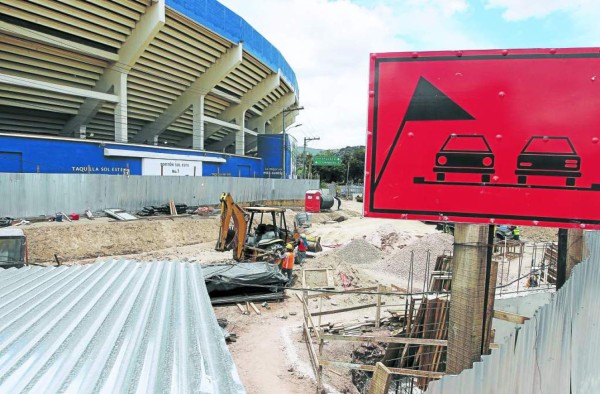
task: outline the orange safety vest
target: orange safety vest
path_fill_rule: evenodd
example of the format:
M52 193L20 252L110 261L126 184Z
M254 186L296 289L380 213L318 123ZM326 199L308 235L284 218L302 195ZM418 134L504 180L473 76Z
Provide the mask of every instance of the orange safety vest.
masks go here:
M283 257L282 262L282 268L285 269L293 269L294 263L294 253L292 252L286 252Z

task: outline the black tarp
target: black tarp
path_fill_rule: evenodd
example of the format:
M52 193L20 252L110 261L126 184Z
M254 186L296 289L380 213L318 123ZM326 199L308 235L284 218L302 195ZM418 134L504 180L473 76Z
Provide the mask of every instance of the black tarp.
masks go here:
M282 290L286 283L286 278L275 264L258 262L256 263L241 263L203 266L203 272L208 292L210 296L217 295L231 294L233 293L242 294L250 292L278 292Z

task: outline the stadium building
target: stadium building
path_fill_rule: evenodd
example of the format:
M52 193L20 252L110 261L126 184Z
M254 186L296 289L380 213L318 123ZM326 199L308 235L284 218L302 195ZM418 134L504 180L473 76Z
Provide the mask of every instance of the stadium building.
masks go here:
M292 168L290 142L286 142L286 162L284 167L282 129L293 123L299 103L296 75L278 50L239 16L215 0L108 0L94 1L70 0L1 0L0 5L0 172L83 173L100 174L281 177L283 166L289 177Z

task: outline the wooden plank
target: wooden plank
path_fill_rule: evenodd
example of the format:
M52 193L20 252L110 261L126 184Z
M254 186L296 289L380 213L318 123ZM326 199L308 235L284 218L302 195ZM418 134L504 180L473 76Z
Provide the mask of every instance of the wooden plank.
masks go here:
M378 328L380 327L381 305L381 296L380 292L381 290L381 286L378 285L377 288L378 296L377 294L376 310L375 323L375 327Z
M306 320L308 320L318 340L321 338L320 331L314 323L312 316L310 312L306 303L303 303L304 313L305 319L305 323L306 325Z
M375 342L390 343L395 343L417 345L447 346L447 340L417 338L400 337L370 336L354 336L330 334L323 334L322 336L323 340L335 340L357 342L367 342L371 343Z
M391 380L391 371L384 365L380 362L377 362L375 366L375 370L372 377L370 385L369 394L388 394L389 389Z
M504 311L494 310L493 315L493 317L502 320L516 324L524 324L525 320L526 321L531 319L528 317Z
M327 371L332 373L338 376L342 376L342 374L330 368L328 368Z
M440 372L422 371L403 368L394 368L388 367L391 374L416 377L425 377L437 379L442 378L445 374ZM352 363L338 362L332 361L320 360L319 363L321 366L328 367L350 369L354 369L373 372L375 371L375 365L365 365Z
M339 313L356 310L374 307L378 304L374 303L371 303L373 304L368 304L351 307L343 308L338 309L313 313L312 314L313 317L322 315L326 315ZM385 302L382 302L382 305L385 305Z
M329 269L328 268L326 272L327 278L327 288L335 288L335 284L334 279L333 270Z
M319 376L319 370L320 362L319 362L317 354L313 346L309 330L306 324L306 322L304 322L303 327L305 335L309 356L313 370L315 374L315 376Z
M313 294L306 297L308 298L329 297L339 295L344 295L347 293L367 292L370 291L375 290L377 289L376 285L375 287L368 287L345 290L343 292L329 293L325 293Z
M250 302L250 305L257 315L261 315L261 313L253 302Z
M491 342L492 327L493 319L495 296L496 291L495 291L498 273L498 261L492 260L489 266L490 272L488 276L489 278L488 297L486 301L486 305L484 327L483 343L482 354L489 354L489 345Z
M245 311L241 304L237 303L236 304L236 305L240 310L242 313L243 314L245 314Z

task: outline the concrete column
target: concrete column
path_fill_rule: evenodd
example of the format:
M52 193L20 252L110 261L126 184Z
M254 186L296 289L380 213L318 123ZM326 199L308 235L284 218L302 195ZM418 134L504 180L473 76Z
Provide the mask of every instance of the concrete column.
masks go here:
M114 113L115 123L115 142L128 142L127 101L127 73L119 73L114 86L114 93L119 97L119 101L115 107Z
M488 226L470 225L457 223L455 229L455 238L452 275L452 282L448 337L447 363L446 372L450 374L458 374L465 369L471 368L473 363L480 360L483 342L484 312L486 305L485 289L488 248Z
M235 153L238 155L245 155L245 130L244 132L245 124L245 111L240 111L236 117L236 124L240 126L240 130L235 130Z
M192 145L192 149L203 150L204 148L204 103L205 95L201 95L193 102L193 124Z
M84 139L86 139L86 132L87 126L85 125L81 125L79 129L79 138Z
M258 134L265 134L266 132L266 122L262 121L263 122L258 122L256 125L256 130Z

